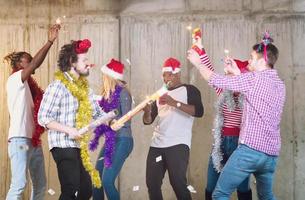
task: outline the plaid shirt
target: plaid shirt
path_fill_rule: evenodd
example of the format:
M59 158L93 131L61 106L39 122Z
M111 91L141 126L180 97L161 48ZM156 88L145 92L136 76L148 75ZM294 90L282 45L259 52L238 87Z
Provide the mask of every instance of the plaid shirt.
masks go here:
M281 145L280 130L280 122L285 100L285 86L282 80L278 76L276 70L272 69L262 71L245 73L238 76L230 77L219 75L214 73L210 79L209 84L220 88L240 92L245 95L244 107L239 142L259 151L263 152L269 155L279 155Z
M59 80L55 80L54 82L49 85L44 94L39 111L38 116L38 120L39 124L45 127L49 122L55 121L61 124L72 127L76 127L76 115L79 106L78 101L69 91ZM65 133L53 130L48 130L48 136L49 150L55 147L64 148L79 148L79 144L76 140L72 139ZM103 113L97 103L93 101L93 94L90 90L89 98L92 103L93 107L93 118L95 119L99 117Z

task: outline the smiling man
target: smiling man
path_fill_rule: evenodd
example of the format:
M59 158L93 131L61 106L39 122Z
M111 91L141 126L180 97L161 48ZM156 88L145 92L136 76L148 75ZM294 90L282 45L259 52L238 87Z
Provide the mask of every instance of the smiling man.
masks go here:
M164 82L168 87L169 92L161 97L159 100L151 105L147 105L144 109L143 122L147 125L153 123L157 116L159 117L156 127L153 134L154 134L147 158L146 181L150 200L162 200L163 198L161 190L162 182L165 172L168 171L170 182L178 200L187 200L191 199L191 196L187 186L186 172L188 164L191 144L193 122L195 117L203 117L203 108L200 91L195 86L181 83L181 71L180 62L174 58L170 58L165 61L162 69Z
M48 136L49 148L56 163L57 167L59 180L61 185L61 191L60 200L89 200L92 194L91 181L89 174L85 169L81 159L80 150L80 143L76 140L82 137L78 130L80 124L84 125L84 119L88 124L93 117L97 118L101 113L98 105L93 102L93 94L90 90L86 78L89 74L89 70L90 66L87 55L88 50L91 46L91 42L85 38L85 40L73 41L69 44L64 45L60 50L58 62L59 70L55 74L55 81L50 84L46 90L42 102L38 115L39 124L48 129Z
M60 26L58 25L53 25L49 30L49 35L48 40L40 50L33 57L28 53L23 51L10 53L4 59L9 62L13 72L9 77L7 83L7 101L10 118L10 124L8 138L8 150L11 163L11 184L6 199L9 200L17 200L21 199L27 182L27 173L30 172L32 183L32 189L31 200L40 200L44 199L46 187L46 179L43 153L41 145L40 136L45 130L37 124L37 117L35 111L38 111L43 92L31 75L34 74L36 69L40 67L53 43L57 37Z
M242 121L238 147L231 156L224 167L213 193L213 199L220 200L229 200L231 194L250 174L254 175L257 181L257 192L259 199L275 199L272 190L273 176L276 168L276 164L281 145L280 128L281 115L283 110L285 99L285 86L283 82L279 77L274 67L278 57L278 49L272 44L272 40L267 33L265 34L262 42L254 45L251 54L248 67L250 72L231 77L216 74L201 62L198 54L193 50L188 50L188 58L193 65L199 70L203 78L208 81L210 86L233 91L239 92L244 95ZM229 72L233 72L237 70L236 62L233 59L229 58L224 62L228 64L226 67Z

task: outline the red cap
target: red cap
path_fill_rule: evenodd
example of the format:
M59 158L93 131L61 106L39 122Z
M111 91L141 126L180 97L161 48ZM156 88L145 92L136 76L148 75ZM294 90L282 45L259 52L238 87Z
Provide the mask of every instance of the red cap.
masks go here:
M171 73L175 74L181 71L180 64L180 62L176 59L171 57L169 58L166 60L165 60L162 70L162 72L173 72Z

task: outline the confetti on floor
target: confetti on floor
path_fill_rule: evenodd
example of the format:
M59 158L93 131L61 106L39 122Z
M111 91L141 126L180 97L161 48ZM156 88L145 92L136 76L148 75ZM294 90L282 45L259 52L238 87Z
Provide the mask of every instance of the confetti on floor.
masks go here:
M191 193L197 193L197 192L192 185L188 185L187 188Z
M56 192L52 189L49 189L48 192L50 195L54 195L55 193Z
M133 186L133 191L139 191L139 186Z

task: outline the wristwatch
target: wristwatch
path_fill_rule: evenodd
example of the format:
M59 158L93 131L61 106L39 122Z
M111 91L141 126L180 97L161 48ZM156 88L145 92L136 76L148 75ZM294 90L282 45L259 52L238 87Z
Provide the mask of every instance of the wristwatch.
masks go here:
M177 108L180 108L181 107L181 103L179 102L177 102L176 105Z

